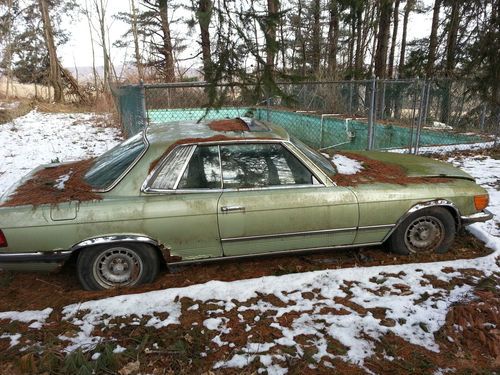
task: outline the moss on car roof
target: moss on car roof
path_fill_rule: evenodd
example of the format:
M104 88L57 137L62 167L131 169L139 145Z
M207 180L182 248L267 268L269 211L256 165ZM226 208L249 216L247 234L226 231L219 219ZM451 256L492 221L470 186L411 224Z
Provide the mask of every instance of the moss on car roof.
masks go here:
M195 121L182 121L163 123L156 123L149 126L146 130L146 136L150 144L162 144L166 145L186 139L197 139L201 140L205 139L209 140L217 137L224 136L231 139L266 139L289 140L288 133L283 129L264 121L259 121L249 118L238 118L234 119L210 120L197 122Z

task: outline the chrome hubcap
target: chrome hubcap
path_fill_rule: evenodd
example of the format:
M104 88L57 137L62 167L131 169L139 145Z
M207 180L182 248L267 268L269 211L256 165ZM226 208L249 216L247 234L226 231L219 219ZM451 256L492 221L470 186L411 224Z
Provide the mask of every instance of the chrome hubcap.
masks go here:
M143 270L143 264L138 254L134 251L130 249L122 247L118 247L114 248L111 248L100 254L94 263L93 270L96 281L105 288L128 285L134 285L141 277Z
M426 216L424 217L420 217L414 220L408 227L405 234L405 243L408 249L412 252L433 251L439 246L444 238L444 227L441 221L434 217L430 216Z

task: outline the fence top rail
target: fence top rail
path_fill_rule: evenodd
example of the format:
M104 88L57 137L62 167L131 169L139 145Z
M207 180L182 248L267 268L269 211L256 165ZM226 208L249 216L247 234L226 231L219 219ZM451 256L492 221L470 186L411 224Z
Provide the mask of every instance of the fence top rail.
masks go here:
M377 79L349 80L335 80L315 81L311 81L283 82L285 81L276 82L277 85L313 85L336 84L368 84L373 82L391 84L404 83L409 84L417 82L440 82L444 81L455 82L467 82L467 79L456 80L448 78L434 78L430 79L420 78L398 79ZM145 83L125 84L121 84L117 82L111 85L115 88L138 88L143 87L147 89L176 88L207 87L211 85L209 82L203 81L196 81L194 82L182 82L160 83ZM215 84L215 87L236 87L253 86L256 84L247 84L235 82L229 82L227 83L219 83Z

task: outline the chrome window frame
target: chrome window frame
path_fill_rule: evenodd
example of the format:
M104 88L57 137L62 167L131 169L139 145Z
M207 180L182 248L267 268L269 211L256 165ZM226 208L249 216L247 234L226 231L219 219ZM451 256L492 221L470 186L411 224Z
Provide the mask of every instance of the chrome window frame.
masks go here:
M196 149L197 145L195 144L182 144L175 147L166 155L162 158L158 164L149 175L148 175L141 188L142 193L170 193L178 191L177 187L193 154ZM165 189L151 188L158 175L165 165L167 161L169 156L177 150L184 147L189 147L190 149L186 158L175 181L173 189Z
M162 159L154 169L149 174L145 180L141 188L141 192L147 194L179 194L202 193L215 193L241 191L252 191L273 190L292 189L297 188L301 189L306 188L318 188L327 187L323 178L319 177L317 171L311 168L308 164L315 165L310 160L289 147L290 142L280 139L262 139L252 138L250 139L226 140L210 142L200 142L181 144L176 146L166 155ZM318 183L289 185L276 185L260 187L244 188L224 188L221 152L220 146L235 144L254 144L257 143L262 143L279 144L287 150L308 170ZM177 189L178 185L197 147L201 146L218 146L219 157L220 179L221 187L217 189ZM190 154L183 166L173 189L152 189L151 186L158 173L164 165L169 155L179 147L186 147L188 146L192 147Z

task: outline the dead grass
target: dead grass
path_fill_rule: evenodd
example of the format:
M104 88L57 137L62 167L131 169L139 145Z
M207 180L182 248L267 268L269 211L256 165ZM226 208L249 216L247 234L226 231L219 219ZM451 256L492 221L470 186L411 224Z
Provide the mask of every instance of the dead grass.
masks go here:
M0 124L6 123L11 121L17 118L25 115L31 111L34 107L34 103L30 101L26 100L6 100L2 102L10 103L17 102L20 104L14 108L4 109L0 109Z

